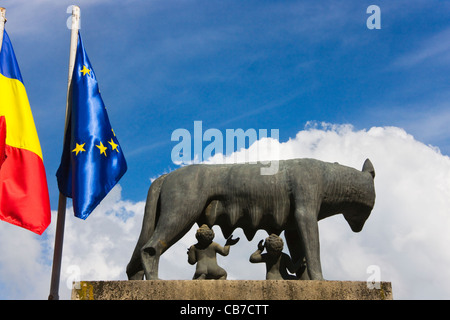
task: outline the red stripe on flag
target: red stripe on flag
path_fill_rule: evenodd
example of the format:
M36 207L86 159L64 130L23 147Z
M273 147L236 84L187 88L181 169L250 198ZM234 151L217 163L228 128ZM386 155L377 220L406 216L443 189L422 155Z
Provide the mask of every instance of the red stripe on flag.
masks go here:
M51 218L47 182L44 166L41 158L33 152L23 149L12 147L6 144L6 155L7 157L0 170L0 219L10 223L27 229L41 235L50 223Z
M6 158L5 151L6 131L6 123L5 118L4 116L0 116L0 169L3 163Z

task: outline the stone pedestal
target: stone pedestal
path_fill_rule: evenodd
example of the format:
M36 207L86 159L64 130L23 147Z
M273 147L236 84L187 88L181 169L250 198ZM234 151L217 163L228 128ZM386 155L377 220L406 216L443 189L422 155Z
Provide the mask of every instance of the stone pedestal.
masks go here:
M72 291L72 300L393 300L391 282L379 282L379 288L368 288L367 283L360 281L315 281L307 280L303 281L281 280L192 280L137 280L133 281L86 281L76 282Z

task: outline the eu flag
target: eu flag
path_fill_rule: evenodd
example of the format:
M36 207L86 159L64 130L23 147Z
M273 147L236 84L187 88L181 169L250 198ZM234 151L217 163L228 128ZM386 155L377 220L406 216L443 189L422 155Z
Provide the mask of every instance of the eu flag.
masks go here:
M85 220L89 215L120 179L126 171L127 167L123 153L116 136L111 126L99 89L95 74L85 50L79 32L76 58L73 72L71 94L69 98L69 106L67 112L67 125L61 163L56 175L60 192L67 197L72 198L75 216Z

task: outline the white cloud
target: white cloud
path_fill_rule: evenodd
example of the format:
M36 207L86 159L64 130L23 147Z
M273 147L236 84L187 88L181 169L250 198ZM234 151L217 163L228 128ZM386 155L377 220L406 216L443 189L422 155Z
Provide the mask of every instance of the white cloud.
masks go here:
M450 205L450 159L440 153L438 149L421 143L402 129L394 127L375 127L368 130L355 131L351 125L336 125L309 123L306 130L300 131L294 139L278 144L279 154L268 154L265 147L258 147L258 142L248 149L234 154L238 162L254 160L253 156L259 152L261 159L282 159L308 157L339 163L360 169L365 159L370 158L375 167L376 175L375 181L377 196L375 207L362 232L354 234L340 215L320 221L321 253L324 278L331 280L351 280L366 281L370 275L368 268L373 265L380 267L381 281L391 281L395 299L448 299L450 295L450 273L448 269L450 254L446 248L450 238L447 230L450 225L450 216L447 209ZM268 235L261 230L249 245L241 230L237 230L234 235L242 238L226 258L219 257L219 263L228 271L229 279L264 279L264 266L250 264L247 259L255 249L257 242ZM163 255L160 270L160 277L168 279L190 279L195 269L184 262L187 247L195 242L193 234L195 226L187 236ZM224 162L220 154L206 161L211 163ZM225 240L216 228L216 241L223 244ZM272 144L278 143L271 139Z
M66 284L68 279L70 280L76 276L76 271L79 270L81 280L111 280L126 279L125 269L139 234L145 202L132 203L121 199L121 186L117 185L85 221L72 216L72 208L67 208L68 215L65 228L60 290L61 298L70 298L70 291Z
M450 159L440 153L438 149L426 145L416 140L402 129L394 127L375 127L368 130L356 130L350 125L310 125L294 138L278 145L280 158L310 157L340 163L360 169L365 159L370 158L376 170L375 182L377 195L375 207L363 230L359 233L353 233L340 214L319 222L321 245L321 254L324 277L330 280L354 280L365 281L369 276L366 269L373 264L380 268L382 281L392 281L394 299L450 299L450 253L446 245L450 242L450 216L448 210L450 206ZM61 299L70 299L70 291L65 281L73 279L79 269L81 280L126 280L125 269L134 248L140 231L145 201L135 203L121 199L121 186L117 186L86 221L74 218L69 207L67 212L60 292ZM21 228L0 222L0 299L47 299L49 290L51 266L50 261L53 251L55 217L43 239ZM242 240L232 248L229 257L218 257L219 264L227 270L229 279L265 279L264 265L248 263L248 259L259 241L268 235L260 230L250 244L239 229L233 234ZM186 249L195 242L195 226L188 234L162 256L160 263L160 278L165 279L191 279L196 267L187 263ZM216 241L221 244L225 242L219 228L215 227ZM251 154L256 145L250 147ZM268 157L261 151L261 157ZM244 154L237 152L238 158Z
M426 298L448 299L450 295L450 273L447 268L450 256L446 247L450 237L447 230L450 225L450 159L439 152L438 148L428 146L416 140L402 129L394 127L375 127L368 130L355 131L351 125L336 125L311 123L293 139L278 145L279 155L265 155L260 149L261 159L284 159L309 157L332 162L337 162L360 169L365 159L370 158L375 167L376 175L375 181L377 196L375 207L363 231L358 234L352 233L340 215L320 221L321 251L325 279L352 280L366 280L368 276L366 270L371 264L380 266L382 281L393 281L394 297L407 299ZM244 151L237 153L237 159L243 161L246 156ZM259 145L255 144L248 149L257 150ZM220 161L220 156L216 156L211 162ZM442 284L436 287L437 282Z
M67 207L64 239L60 286L59 291L60 299L70 299L71 289L71 281L78 278L82 280L109 280L126 278L125 269L139 233L144 209L144 202L133 203L121 199L121 186L117 185L85 221L74 217L72 207ZM0 275L0 299L47 299L49 294L51 270L56 222L56 212L52 212L52 223L41 238L36 235L24 229L2 222L0 224Z
M49 287L49 278L50 266L45 261L47 257L41 245L39 236L26 230L0 220L0 299L39 299L42 292L42 288L47 287L47 292ZM43 298L48 297L48 291L46 294Z

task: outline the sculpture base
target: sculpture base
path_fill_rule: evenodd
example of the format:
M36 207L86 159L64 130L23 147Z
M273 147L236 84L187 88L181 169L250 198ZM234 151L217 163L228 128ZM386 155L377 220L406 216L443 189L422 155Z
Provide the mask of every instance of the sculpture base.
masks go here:
M379 288L368 288L367 283L360 281L315 281L307 280L301 281L285 280L164 280L136 280L132 281L87 281L75 282L72 292L72 300L393 300L391 282L377 283Z

